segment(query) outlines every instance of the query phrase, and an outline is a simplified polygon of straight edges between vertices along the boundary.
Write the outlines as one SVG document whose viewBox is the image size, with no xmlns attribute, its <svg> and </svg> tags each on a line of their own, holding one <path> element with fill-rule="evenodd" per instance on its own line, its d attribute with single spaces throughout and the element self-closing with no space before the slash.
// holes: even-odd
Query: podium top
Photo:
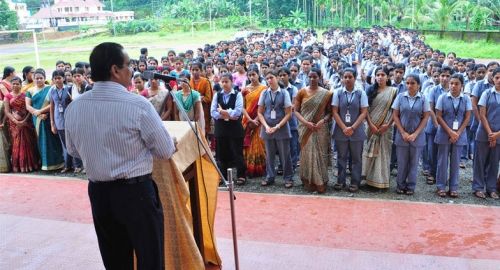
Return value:
<svg viewBox="0 0 500 270">
<path fill-rule="evenodd" d="M 173 155 L 173 159 L 177 165 L 180 171 L 183 172 L 194 162 L 201 156 L 206 155 L 203 145 L 200 144 L 198 149 L 197 143 L 196 145 L 197 139 L 195 134 L 192 130 L 188 122 L 182 121 L 163 121 L 164 126 L 172 137 L 176 137 L 178 143 L 177 146 L 177 152 Z M 204 137 L 200 127 L 198 126 L 199 135 L 202 139 L 206 149 L 210 149 Z"/>
</svg>

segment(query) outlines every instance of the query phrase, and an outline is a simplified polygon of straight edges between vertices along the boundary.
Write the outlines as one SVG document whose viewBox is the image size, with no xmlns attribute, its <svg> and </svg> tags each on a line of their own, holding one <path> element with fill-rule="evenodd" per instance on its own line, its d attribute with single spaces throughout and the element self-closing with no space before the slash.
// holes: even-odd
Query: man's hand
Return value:
<svg viewBox="0 0 500 270">
<path fill-rule="evenodd" d="M 178 151 L 178 147 L 177 149 L 178 142 L 176 137 L 172 137 L 172 139 L 174 143 L 175 150 L 174 153 Z"/>
</svg>

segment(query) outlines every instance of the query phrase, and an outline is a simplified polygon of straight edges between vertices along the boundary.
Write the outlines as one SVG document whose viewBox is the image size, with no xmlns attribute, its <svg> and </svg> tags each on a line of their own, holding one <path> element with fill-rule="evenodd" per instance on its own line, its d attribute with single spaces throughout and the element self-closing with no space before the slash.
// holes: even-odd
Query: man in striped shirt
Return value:
<svg viewBox="0 0 500 270">
<path fill-rule="evenodd" d="M 93 90 L 85 93 L 68 106 L 65 117 L 67 150 L 73 156 L 81 158 L 86 168 L 89 181 L 88 191 L 90 199 L 94 223 L 102 258 L 106 269 L 133 269 L 133 250 L 137 257 L 138 269 L 164 269 L 164 261 L 163 212 L 156 185 L 151 177 L 153 158 L 169 159 L 175 151 L 174 142 L 164 127 L 160 118 L 150 102 L 140 96 L 129 93 L 126 88 L 130 84 L 132 72 L 129 68 L 129 57 L 121 45 L 114 43 L 102 43 L 94 48 L 90 56 L 90 62 L 92 78 L 95 82 Z"/>
</svg>

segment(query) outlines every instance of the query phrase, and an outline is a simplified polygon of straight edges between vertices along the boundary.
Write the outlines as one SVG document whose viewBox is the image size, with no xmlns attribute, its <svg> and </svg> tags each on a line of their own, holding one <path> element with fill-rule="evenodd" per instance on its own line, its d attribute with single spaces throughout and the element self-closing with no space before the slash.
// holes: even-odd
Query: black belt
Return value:
<svg viewBox="0 0 500 270">
<path fill-rule="evenodd" d="M 96 184 L 136 184 L 152 180 L 152 174 L 147 174 L 145 175 L 139 176 L 131 178 L 121 179 L 116 179 L 108 181 L 94 181 L 90 180 L 91 183 Z"/>
</svg>

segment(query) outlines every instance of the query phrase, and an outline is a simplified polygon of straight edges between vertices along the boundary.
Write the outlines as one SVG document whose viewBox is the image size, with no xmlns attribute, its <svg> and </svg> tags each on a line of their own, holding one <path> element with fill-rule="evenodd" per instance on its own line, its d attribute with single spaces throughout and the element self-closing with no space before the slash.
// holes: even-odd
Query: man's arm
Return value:
<svg viewBox="0 0 500 270">
<path fill-rule="evenodd" d="M 144 107 L 142 112 L 140 124 L 140 132 L 142 140 L 145 142 L 146 147 L 148 147 L 154 157 L 162 159 L 169 159 L 175 153 L 176 149 L 174 141 L 168 132 L 165 128 L 158 114 L 154 108 L 151 103 L 147 102 L 148 105 Z"/>
</svg>

